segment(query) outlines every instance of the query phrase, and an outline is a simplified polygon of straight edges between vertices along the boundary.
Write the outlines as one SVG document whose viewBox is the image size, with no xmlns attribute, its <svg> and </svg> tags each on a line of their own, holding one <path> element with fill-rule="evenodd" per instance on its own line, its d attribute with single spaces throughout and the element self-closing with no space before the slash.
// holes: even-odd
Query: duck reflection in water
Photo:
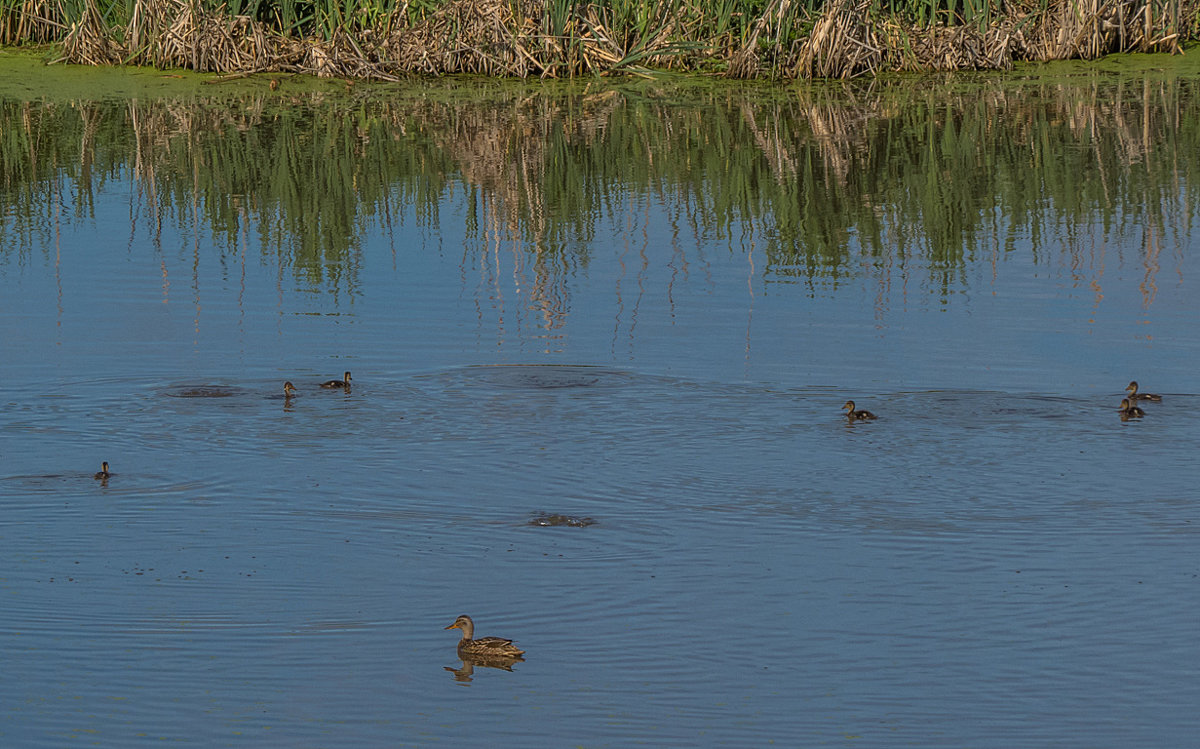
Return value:
<svg viewBox="0 0 1200 749">
<path fill-rule="evenodd" d="M 475 667 L 495 668 L 512 672 L 514 664 L 526 660 L 520 656 L 480 656 L 460 653 L 461 666 L 457 668 L 447 666 L 443 669 L 453 673 L 455 681 L 467 683 L 473 680 Z"/>
</svg>

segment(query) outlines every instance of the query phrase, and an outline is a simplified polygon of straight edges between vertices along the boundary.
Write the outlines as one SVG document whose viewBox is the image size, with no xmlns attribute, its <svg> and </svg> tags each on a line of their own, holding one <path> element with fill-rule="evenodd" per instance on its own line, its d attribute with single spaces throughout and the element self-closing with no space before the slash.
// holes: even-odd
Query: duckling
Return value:
<svg viewBox="0 0 1200 749">
<path fill-rule="evenodd" d="M 320 387 L 329 389 L 338 388 L 342 388 L 349 389 L 351 385 L 351 372 L 345 371 L 343 380 L 332 380 L 321 383 Z"/>
<path fill-rule="evenodd" d="M 101 471 L 95 473 L 93 479 L 105 481 L 113 475 L 110 471 L 108 461 L 102 461 Z"/>
<path fill-rule="evenodd" d="M 1162 402 L 1162 396 L 1157 394 L 1145 393 L 1138 393 L 1138 381 L 1131 381 L 1125 389 L 1129 394 L 1129 400 L 1132 402 L 1143 400 L 1151 402 Z"/>
<path fill-rule="evenodd" d="M 284 395 L 285 399 L 290 398 L 295 394 L 296 389 L 292 382 L 286 381 L 283 387 Z"/>
<path fill-rule="evenodd" d="M 849 421 L 866 420 L 874 420 L 878 418 L 876 415 L 866 410 L 856 410 L 855 401 L 849 400 L 843 405 L 842 409 L 847 411 L 847 417 Z"/>
<path fill-rule="evenodd" d="M 466 615 L 461 615 L 450 625 L 444 628 L 448 630 L 456 628 L 462 630 L 462 636 L 457 648 L 460 656 L 491 657 L 510 657 L 515 658 L 523 655 L 525 651 L 518 649 L 511 640 L 497 637 L 485 637 L 473 640 L 474 627 L 472 619 Z"/>
<path fill-rule="evenodd" d="M 1122 419 L 1135 418 L 1144 416 L 1144 411 L 1133 403 L 1127 398 L 1121 400 L 1121 404 L 1119 410 Z"/>
</svg>

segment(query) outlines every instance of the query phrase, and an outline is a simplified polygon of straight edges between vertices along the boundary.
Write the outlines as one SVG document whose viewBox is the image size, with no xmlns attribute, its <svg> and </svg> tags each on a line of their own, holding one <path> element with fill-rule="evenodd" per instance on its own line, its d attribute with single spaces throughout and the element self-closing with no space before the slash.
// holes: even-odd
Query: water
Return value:
<svg viewBox="0 0 1200 749">
<path fill-rule="evenodd" d="M 389 110 L 376 99 L 301 98 L 256 119 L 263 98 L 25 103 L 2 99 L 5 132 L 38 132 L 36 170 L 27 141 L 4 155 L 8 183 L 0 235 L 0 445 L 1 737 L 6 746 L 383 746 L 441 744 L 536 746 L 1185 746 L 1197 735 L 1197 396 L 1195 135 L 1171 115 L 1196 110 L 1192 79 L 1147 73 L 1139 77 L 1026 80 L 1028 108 L 993 102 L 1000 79 L 988 77 L 873 103 L 862 130 L 943 145 L 928 163 L 898 163 L 901 152 L 839 172 L 845 141 L 821 144 L 815 118 L 777 120 L 795 132 L 768 148 L 728 123 L 767 122 L 804 91 L 625 87 L 461 94 L 433 87 Z M 461 612 L 528 651 L 510 670 L 462 663 L 445 628 Z M 1098 118 L 1088 159 L 1104 172 L 1112 204 L 1093 198 L 1058 108 Z M 947 107 L 1027 132 L 948 146 Z M 280 138 L 328 156 L 293 184 L 278 176 Z M 1125 423 L 1114 410 L 1132 377 L 1165 400 Z M 834 124 L 863 115 L 860 91 L 821 99 Z M 829 182 L 775 178 L 814 154 Z M 701 131 L 712 141 L 699 152 L 649 135 Z M 943 187 L 920 171 L 957 183 L 967 209 L 937 207 Z M 1145 109 L 1133 120 L 1085 106 L 1092 96 Z M 881 418 L 850 425 L 838 409 L 849 398 Z M 582 527 L 536 525 L 545 513 L 596 520 Z M 80 162 L 80 120 L 104 134 Z M 621 138 L 644 129 L 651 167 Z M 535 139 L 521 107 L 550 118 Z M 352 370 L 350 392 L 316 385 Z M 205 128 L 208 119 L 247 118 L 242 129 Z M 727 171 L 699 161 L 701 152 L 726 153 Z M 116 475 L 93 479 L 103 459 Z"/>
</svg>

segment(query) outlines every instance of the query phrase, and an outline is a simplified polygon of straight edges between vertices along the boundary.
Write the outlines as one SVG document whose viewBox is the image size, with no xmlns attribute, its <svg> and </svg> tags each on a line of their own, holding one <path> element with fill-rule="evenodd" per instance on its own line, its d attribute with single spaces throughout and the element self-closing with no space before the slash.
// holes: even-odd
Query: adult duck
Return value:
<svg viewBox="0 0 1200 749">
<path fill-rule="evenodd" d="M 525 651 L 519 649 L 514 645 L 512 640 L 496 637 L 485 637 L 474 640 L 474 625 L 472 619 L 466 615 L 459 615 L 454 622 L 444 629 L 459 629 L 463 632 L 457 647 L 460 656 L 491 657 L 506 657 L 515 658 L 523 655 Z"/>
</svg>

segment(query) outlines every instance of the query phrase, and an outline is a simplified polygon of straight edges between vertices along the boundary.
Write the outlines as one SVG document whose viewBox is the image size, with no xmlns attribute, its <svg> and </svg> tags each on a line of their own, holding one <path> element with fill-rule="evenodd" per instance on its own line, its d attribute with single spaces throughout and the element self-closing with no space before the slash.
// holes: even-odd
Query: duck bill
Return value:
<svg viewBox="0 0 1200 749">
<path fill-rule="evenodd" d="M 452 629 L 461 627 L 460 626 L 457 622 L 451 624 L 444 628 L 446 630 Z"/>
</svg>

